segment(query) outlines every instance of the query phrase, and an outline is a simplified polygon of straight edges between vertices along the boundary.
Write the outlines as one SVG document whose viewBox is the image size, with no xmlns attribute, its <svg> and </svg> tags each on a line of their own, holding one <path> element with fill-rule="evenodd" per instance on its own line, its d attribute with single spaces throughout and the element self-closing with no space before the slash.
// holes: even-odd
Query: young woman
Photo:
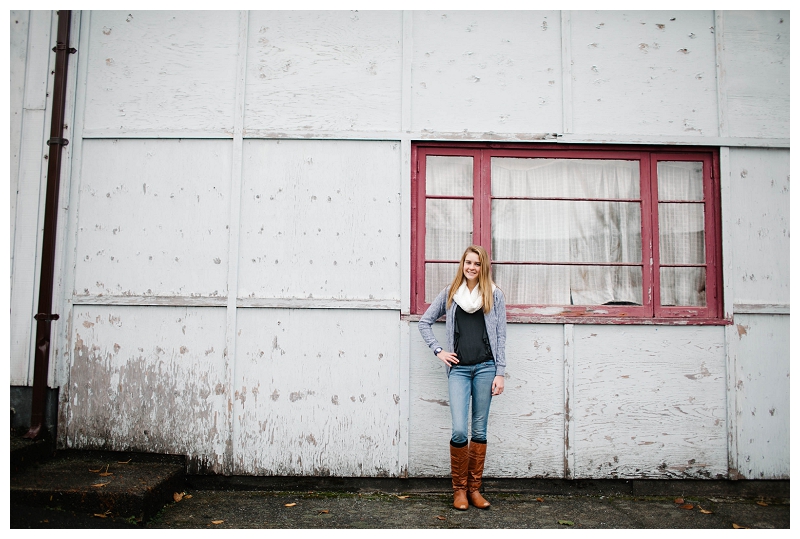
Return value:
<svg viewBox="0 0 800 539">
<path fill-rule="evenodd" d="M 423 338 L 438 359 L 444 363 L 448 377 L 449 396 L 452 424 L 452 434 L 450 442 L 451 470 L 455 509 L 468 510 L 468 504 L 484 509 L 491 505 L 480 493 L 486 450 L 487 421 L 492 397 L 502 394 L 504 386 L 506 326 L 505 298 L 501 290 L 496 287 L 491 279 L 490 264 L 486 251 L 481 246 L 471 245 L 462 256 L 457 273 L 451 284 L 439 293 L 419 322 L 419 329 Z M 431 328 L 432 323 L 446 313 L 447 349 L 440 346 Z M 471 439 L 468 439 L 468 427 L 470 398 L 472 402 Z"/>
</svg>

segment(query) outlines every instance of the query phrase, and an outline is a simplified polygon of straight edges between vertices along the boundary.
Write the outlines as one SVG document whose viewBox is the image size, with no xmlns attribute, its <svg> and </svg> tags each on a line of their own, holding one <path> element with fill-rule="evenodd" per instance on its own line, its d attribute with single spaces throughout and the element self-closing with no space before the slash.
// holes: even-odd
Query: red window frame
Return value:
<svg viewBox="0 0 800 539">
<path fill-rule="evenodd" d="M 473 199 L 473 242 L 482 245 L 492 259 L 491 244 L 491 157 L 555 158 L 562 159 L 613 159 L 638 160 L 640 169 L 640 198 L 636 200 L 641 206 L 642 263 L 633 265 L 642 267 L 642 305 L 623 306 L 531 305 L 507 305 L 508 320 L 521 322 L 602 323 L 663 323 L 720 324 L 722 311 L 721 240 L 719 176 L 719 155 L 717 149 L 700 147 L 683 148 L 679 151 L 672 147 L 571 145 L 539 145 L 419 142 L 412 145 L 411 286 L 411 314 L 423 314 L 429 305 L 425 301 L 425 262 L 438 262 L 425 259 L 426 199 Z M 671 265 L 684 267 L 701 266 L 706 268 L 706 307 L 675 307 L 660 305 L 660 272 L 658 222 L 658 190 L 657 167 L 659 161 L 691 161 L 703 163 L 703 201 L 686 201 L 703 204 L 705 223 L 705 264 Z M 430 156 L 471 156 L 473 160 L 473 196 L 427 196 L 426 191 L 426 158 Z M 492 260 L 493 264 L 511 263 Z M 616 201 L 629 201 L 625 199 L 612 199 Z M 521 264 L 546 264 L 530 262 Z"/>
</svg>

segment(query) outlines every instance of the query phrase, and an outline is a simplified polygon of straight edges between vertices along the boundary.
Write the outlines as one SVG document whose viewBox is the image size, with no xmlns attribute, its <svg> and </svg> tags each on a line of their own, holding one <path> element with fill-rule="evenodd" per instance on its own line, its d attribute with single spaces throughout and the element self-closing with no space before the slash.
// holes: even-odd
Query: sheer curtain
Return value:
<svg viewBox="0 0 800 539">
<path fill-rule="evenodd" d="M 660 264 L 704 264 L 706 260 L 705 251 L 705 219 L 703 201 L 703 162 L 659 161 L 657 165 L 658 180 L 659 246 Z M 706 271 L 704 267 L 661 267 L 660 272 L 660 287 L 661 305 L 670 306 L 706 306 L 705 286 L 706 282 Z"/>
<path fill-rule="evenodd" d="M 544 198 L 603 199 L 639 199 L 639 162 L 614 160 L 492 158 L 492 248 L 496 281 L 509 297 L 509 303 L 565 305 L 642 304 L 641 206 L 638 202 L 571 200 L 540 200 Z M 558 265 L 558 262 L 621 263 L 636 264 L 631 266 L 578 265 Z M 503 264 L 503 262 L 548 262 L 548 265 Z"/>
</svg>

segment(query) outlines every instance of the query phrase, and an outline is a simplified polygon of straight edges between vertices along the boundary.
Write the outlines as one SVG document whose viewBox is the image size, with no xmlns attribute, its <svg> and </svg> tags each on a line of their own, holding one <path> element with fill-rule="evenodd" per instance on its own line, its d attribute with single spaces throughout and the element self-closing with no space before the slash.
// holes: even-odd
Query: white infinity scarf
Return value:
<svg viewBox="0 0 800 539">
<path fill-rule="evenodd" d="M 453 297 L 453 299 L 465 312 L 470 314 L 475 312 L 483 307 L 483 298 L 479 286 L 475 286 L 472 292 L 469 291 L 466 280 L 463 280 L 460 286 Z M 496 290 L 496 286 L 492 282 L 492 290 Z"/>
</svg>

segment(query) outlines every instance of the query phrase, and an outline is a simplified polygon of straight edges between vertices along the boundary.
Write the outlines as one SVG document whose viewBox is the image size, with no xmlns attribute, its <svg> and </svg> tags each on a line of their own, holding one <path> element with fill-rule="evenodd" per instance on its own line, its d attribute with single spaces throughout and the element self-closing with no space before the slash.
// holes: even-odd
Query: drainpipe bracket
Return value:
<svg viewBox="0 0 800 539">
<path fill-rule="evenodd" d="M 71 54 L 77 53 L 77 49 L 71 46 L 68 50 L 64 43 L 57 43 L 57 45 L 52 48 L 53 53 L 54 52 L 58 52 L 60 50 L 67 50 Z"/>
<path fill-rule="evenodd" d="M 59 319 L 59 315 L 57 314 L 49 314 L 39 313 L 34 316 L 34 320 L 41 321 L 55 321 Z"/>
<path fill-rule="evenodd" d="M 48 140 L 48 145 L 54 145 L 52 144 L 67 146 L 69 143 L 68 139 L 61 137 L 53 137 Z"/>
</svg>

